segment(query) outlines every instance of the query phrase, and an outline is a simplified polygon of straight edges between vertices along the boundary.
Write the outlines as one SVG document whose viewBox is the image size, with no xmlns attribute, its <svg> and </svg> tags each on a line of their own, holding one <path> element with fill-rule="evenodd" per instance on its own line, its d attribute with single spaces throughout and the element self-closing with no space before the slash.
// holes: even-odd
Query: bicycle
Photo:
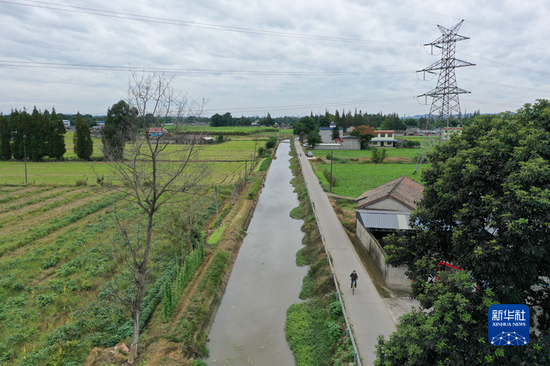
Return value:
<svg viewBox="0 0 550 366">
<path fill-rule="evenodd" d="M 354 281 L 352 281 L 352 286 L 351 284 L 352 291 L 352 295 L 354 295 L 354 291 L 356 286 L 356 282 Z"/>
</svg>

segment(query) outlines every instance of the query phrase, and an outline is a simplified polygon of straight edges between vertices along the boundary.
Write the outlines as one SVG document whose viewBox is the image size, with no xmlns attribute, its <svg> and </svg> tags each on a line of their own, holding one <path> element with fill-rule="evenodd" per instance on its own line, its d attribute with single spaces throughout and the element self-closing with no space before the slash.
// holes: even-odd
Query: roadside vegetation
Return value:
<svg viewBox="0 0 550 366">
<path fill-rule="evenodd" d="M 353 350 L 350 340 L 345 333 L 345 323 L 343 318 L 341 306 L 336 294 L 333 279 L 314 216 L 298 161 L 295 156 L 291 161 L 293 171 L 295 176 L 292 182 L 298 194 L 300 206 L 292 210 L 291 214 L 293 218 L 305 220 L 302 229 L 304 236 L 303 241 L 304 247 L 296 254 L 296 263 L 300 266 L 309 265 L 308 273 L 304 279 L 300 298 L 305 301 L 291 305 L 287 312 L 287 318 L 285 326 L 286 336 L 295 358 L 296 366 L 322 365 L 346 365 L 353 360 Z"/>
</svg>

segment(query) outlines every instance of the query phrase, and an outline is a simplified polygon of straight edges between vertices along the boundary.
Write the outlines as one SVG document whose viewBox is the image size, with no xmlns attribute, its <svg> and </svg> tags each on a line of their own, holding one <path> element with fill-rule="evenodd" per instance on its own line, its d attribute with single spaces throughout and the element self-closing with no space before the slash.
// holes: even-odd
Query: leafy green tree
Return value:
<svg viewBox="0 0 550 366">
<path fill-rule="evenodd" d="M 220 114 L 216 113 L 211 118 L 211 122 L 210 126 L 212 127 L 216 127 L 223 126 L 223 118 Z"/>
<path fill-rule="evenodd" d="M 77 115 L 75 126 L 76 130 L 73 139 L 74 147 L 74 151 L 77 156 L 81 159 L 85 160 L 89 160 L 93 153 L 93 142 L 91 138 L 89 124 L 84 122 L 79 112 Z"/>
<path fill-rule="evenodd" d="M 340 131 L 338 127 L 339 126 L 336 126 L 332 128 L 332 140 L 335 140 L 340 138 Z"/>
<path fill-rule="evenodd" d="M 138 128 L 134 122 L 137 117 L 137 111 L 129 106 L 123 99 L 108 109 L 104 127 L 102 130 L 102 134 L 103 152 L 105 156 L 118 160 L 122 159 L 124 155 L 124 151 L 125 143 L 129 140 L 129 136 L 133 133 L 132 128 Z M 147 121 L 141 121 L 145 123 Z"/>
<path fill-rule="evenodd" d="M 419 230 L 412 234 L 387 238 L 388 264 L 409 266 L 408 276 L 413 280 L 411 294 L 420 301 L 423 309 L 431 309 L 438 299 L 434 294 L 437 284 L 429 283 L 428 278 L 434 275 L 438 261 L 443 261 L 462 268 L 477 288 L 463 301 L 474 310 L 467 312 L 476 322 L 468 322 L 462 317 L 451 326 L 460 327 L 473 336 L 464 339 L 465 346 L 455 350 L 458 358 L 464 352 L 482 356 L 486 349 L 487 324 L 485 307 L 477 307 L 490 292 L 492 301 L 505 304 L 526 304 L 532 309 L 530 343 L 521 347 L 502 347 L 499 355 L 489 355 L 493 359 L 468 358 L 469 362 L 457 362 L 453 364 L 481 365 L 491 362 L 500 365 L 536 365 L 549 364 L 550 358 L 550 286 L 541 279 L 550 277 L 550 255 L 548 215 L 550 205 L 550 101 L 540 100 L 533 105 L 527 104 L 516 113 L 477 117 L 471 126 L 464 128 L 461 135 L 454 135 L 449 142 L 437 146 L 429 155 L 431 165 L 423 171 L 424 193 L 417 210 L 410 218 Z M 390 340 L 379 352 L 380 359 L 402 347 Z M 415 348 L 427 358 L 431 354 L 429 350 L 424 353 L 418 339 L 409 338 L 407 347 Z M 434 356 L 432 364 L 447 364 L 447 353 Z M 449 285 L 442 292 L 448 292 L 453 296 L 460 292 L 457 286 Z M 442 317 L 441 311 L 428 312 L 429 317 Z M 402 365 L 397 360 L 383 365 Z M 453 349 L 454 343 L 442 346 Z M 419 361 L 409 365 L 425 365 Z"/>
<path fill-rule="evenodd" d="M 11 145 L 11 131 L 9 125 L 8 119 L 0 112 L 0 156 L 2 160 L 9 160 L 12 158 Z"/>
<path fill-rule="evenodd" d="M 267 126 L 273 126 L 275 123 L 274 119 L 271 116 L 269 112 L 268 111 L 267 117 L 262 121 L 262 125 L 263 124 Z"/>
<path fill-rule="evenodd" d="M 383 122 L 381 126 L 380 127 L 381 129 L 390 130 L 405 130 L 407 129 L 407 125 L 399 118 L 398 114 L 394 113 L 393 113 L 386 116 L 385 117 Z"/>
<path fill-rule="evenodd" d="M 374 133 L 374 128 L 364 125 L 360 125 L 362 126 L 356 126 L 352 132 L 349 134 L 360 138 L 361 143 L 361 147 L 362 149 L 366 149 L 371 140 L 376 136 L 375 131 Z"/>
<path fill-rule="evenodd" d="M 315 130 L 309 132 L 307 136 L 307 141 L 309 146 L 313 149 L 314 147 L 322 142 L 322 140 L 319 134 L 319 131 L 315 129 Z"/>
<path fill-rule="evenodd" d="M 303 123 L 306 128 L 306 132 L 308 133 L 316 129 L 317 127 L 313 118 L 309 117 L 302 117 L 299 121 L 299 123 Z"/>
<path fill-rule="evenodd" d="M 51 158 L 61 159 L 66 151 L 65 143 L 64 134 L 66 134 L 66 129 L 62 121 L 56 113 L 55 107 L 49 117 L 49 126 L 47 146 L 48 152 L 48 156 Z"/>
<path fill-rule="evenodd" d="M 24 147 L 26 138 L 23 136 L 26 136 L 26 122 L 28 114 L 24 109 L 21 113 L 16 109 L 11 111 L 9 122 L 9 127 L 12 132 L 12 150 L 13 158 L 19 160 L 24 158 Z"/>
<path fill-rule="evenodd" d="M 378 366 L 408 365 L 421 366 L 446 365 L 534 365 L 541 352 L 528 358 L 519 350 L 523 347 L 496 347 L 487 342 L 487 315 L 490 306 L 496 303 L 494 295 L 489 289 L 481 293 L 471 290 L 476 286 L 465 270 L 456 273 L 444 272 L 438 276 L 438 280 L 424 296 L 431 301 L 432 307 L 423 311 L 413 311 L 401 317 L 399 331 L 392 334 L 388 342 L 380 335 L 376 348 L 377 360 L 373 363 Z M 485 323 L 485 327 L 478 326 Z"/>
<path fill-rule="evenodd" d="M 26 137 L 27 145 L 27 154 L 30 160 L 37 161 L 41 161 L 47 154 L 47 139 L 49 122 L 45 116 L 37 110 L 36 105 L 32 112 L 30 124 Z"/>
<path fill-rule="evenodd" d="M 306 134 L 307 136 L 307 129 L 306 125 L 300 122 L 298 122 L 295 126 L 293 130 L 293 134 L 296 135 L 300 136 L 300 142 L 303 143 L 303 138 Z"/>
<path fill-rule="evenodd" d="M 270 149 L 274 148 L 277 142 L 277 138 L 272 136 L 272 137 L 269 138 L 265 145 L 266 149 Z"/>
<path fill-rule="evenodd" d="M 338 126 L 342 126 L 343 125 L 342 122 L 339 111 L 337 110 L 336 109 L 334 116 L 334 120 L 333 118 L 334 123 Z"/>
<path fill-rule="evenodd" d="M 418 125 L 418 120 L 408 117 L 410 118 L 407 118 L 403 121 L 407 127 L 417 127 Z"/>
<path fill-rule="evenodd" d="M 327 115 L 323 115 L 319 117 L 319 127 L 329 127 L 331 122 L 329 117 Z"/>
</svg>

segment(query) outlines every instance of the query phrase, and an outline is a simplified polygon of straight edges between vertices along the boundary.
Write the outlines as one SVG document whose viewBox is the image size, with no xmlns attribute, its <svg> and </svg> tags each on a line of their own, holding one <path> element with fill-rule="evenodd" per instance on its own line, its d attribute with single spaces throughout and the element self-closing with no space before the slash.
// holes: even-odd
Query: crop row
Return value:
<svg viewBox="0 0 550 366">
<path fill-rule="evenodd" d="M 0 244 L 5 244 L 7 241 L 9 244 L 0 248 L 0 257 L 7 253 L 27 245 L 52 233 L 85 217 L 109 206 L 120 200 L 123 196 L 120 194 L 116 194 L 99 201 L 91 203 L 87 203 L 72 210 L 70 214 L 61 218 L 53 218 L 44 224 L 26 231 L 23 238 L 15 242 L 9 243 L 10 239 L 11 238 L 3 238 L 0 242 Z"/>
<path fill-rule="evenodd" d="M 26 211 L 21 215 L 17 215 L 17 212 L 14 212 L 14 215 L 10 215 L 0 222 L 1 227 L 3 227 L 11 222 L 23 219 L 23 220 L 27 220 L 31 219 L 29 216 L 35 213 L 40 212 L 46 212 L 52 209 L 66 205 L 72 202 L 89 196 L 93 194 L 93 191 L 87 190 L 67 197 L 61 200 L 56 200 L 48 204 L 38 207 L 36 207 Z M 35 201 L 41 202 L 47 199 L 51 199 L 52 197 L 44 198 L 40 198 Z M 56 192 L 55 195 L 56 196 L 67 193 L 68 192 Z"/>
<path fill-rule="evenodd" d="M 198 248 L 186 256 L 182 265 L 178 264 L 177 263 L 175 279 L 164 286 L 163 303 L 163 308 L 164 322 L 168 322 L 173 311 L 178 302 L 180 295 L 193 277 L 196 271 L 204 259 L 204 243 L 199 243 Z"/>
<path fill-rule="evenodd" d="M 72 321 L 55 329 L 49 333 L 42 347 L 27 355 L 19 365 L 26 366 L 41 364 L 53 364 L 58 359 L 59 355 L 63 355 L 59 363 L 66 366 L 82 364 L 91 347 L 111 347 L 132 335 L 133 325 L 132 320 L 128 320 L 127 314 L 120 304 L 112 301 L 113 287 L 107 284 L 100 292 L 97 300 L 93 301 L 86 307 L 71 314 Z M 165 287 L 172 283 L 177 273 L 177 267 L 178 259 L 173 259 L 164 269 L 161 276 L 157 279 L 149 290 L 142 306 L 140 327 L 142 329 L 163 297 Z"/>
<path fill-rule="evenodd" d="M 73 191 L 79 188 L 76 188 L 70 187 L 69 189 L 65 189 L 65 190 L 52 193 L 51 194 L 40 197 L 35 198 L 30 200 L 16 205 L 12 205 L 5 208 L 1 211 L 3 213 L 17 210 L 21 208 L 39 203 L 59 196 Z"/>
<path fill-rule="evenodd" d="M 16 194 L 11 194 L 8 196 L 4 198 L 0 199 L 0 204 L 2 204 L 10 202 L 26 197 L 35 195 L 45 191 L 51 190 L 55 188 L 56 187 L 45 187 L 47 188 L 43 188 L 35 190 L 31 190 L 27 192 Z"/>
<path fill-rule="evenodd" d="M 6 360 L 12 357 L 17 348 L 39 336 L 35 330 L 39 325 L 31 327 L 34 331 L 29 331 L 24 325 L 44 322 L 44 316 L 65 313 L 82 306 L 77 302 L 83 300 L 82 291 L 91 291 L 94 283 L 101 282 L 101 279 L 94 281 L 93 277 L 101 277 L 110 263 L 112 252 L 109 247 L 101 244 L 82 252 L 83 245 L 95 241 L 96 237 L 114 226 L 114 213 L 109 213 L 98 217 L 93 223 L 84 226 L 80 232 L 68 230 L 58 237 L 56 241 L 47 247 L 31 251 L 24 261 L 20 258 L 15 259 L 3 266 L 1 273 L 9 273 L 1 278 L 0 283 L 5 287 L 10 287 L 15 296 L 8 299 L 0 313 L 5 315 L 5 319 L 10 319 L 0 325 L 3 335 L 0 345 L 0 359 Z M 63 263 L 55 272 L 55 278 L 46 283 L 28 288 L 18 279 L 14 275 L 13 264 L 17 264 L 16 269 L 30 267 L 28 261 L 42 261 L 42 270 L 58 265 L 63 253 L 81 251 L 79 256 Z M 125 219 L 135 214 L 135 209 L 125 207 L 120 218 Z M 47 343 L 57 338 L 60 332 L 55 329 L 47 334 Z M 57 344 L 57 351 L 65 348 L 65 344 Z M 28 296 L 28 292 L 36 296 Z M 74 343 L 68 347 L 73 349 Z M 52 253 L 48 258 L 47 252 Z M 25 310 L 21 312 L 21 305 Z M 40 362 L 33 364 L 47 364 Z"/>
</svg>

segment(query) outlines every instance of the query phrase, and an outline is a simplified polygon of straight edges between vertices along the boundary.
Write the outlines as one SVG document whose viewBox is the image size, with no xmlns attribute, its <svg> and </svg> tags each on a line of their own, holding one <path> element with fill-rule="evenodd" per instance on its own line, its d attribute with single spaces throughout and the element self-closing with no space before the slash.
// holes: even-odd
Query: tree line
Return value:
<svg viewBox="0 0 550 366">
<path fill-rule="evenodd" d="M 16 159 L 22 159 L 27 158 L 32 161 L 40 161 L 45 157 L 61 160 L 66 151 L 64 137 L 66 130 L 62 121 L 53 109 L 51 114 L 48 110 L 41 112 L 35 107 L 30 115 L 24 108 L 22 111 L 16 109 L 11 112 L 9 118 L 0 113 L 0 155 L 3 160 L 10 160 L 12 157 Z"/>
<path fill-rule="evenodd" d="M 63 160 L 66 152 L 65 139 L 66 129 L 61 116 L 57 114 L 54 107 L 51 113 L 47 110 L 39 111 L 35 106 L 31 114 L 24 109 L 20 110 L 14 109 L 8 117 L 0 113 L 0 160 L 6 160 L 15 159 L 19 160 L 26 159 L 37 162 L 47 158 L 58 160 Z M 91 139 L 89 126 L 78 112 L 75 118 L 76 131 L 73 138 L 74 150 L 78 157 L 85 160 L 89 160 L 93 152 L 93 143 Z"/>
<path fill-rule="evenodd" d="M 204 119 L 209 122 L 210 127 L 219 127 L 242 126 L 250 126 L 256 121 L 258 125 L 267 126 L 271 126 L 287 124 L 294 124 L 301 118 L 297 117 L 291 117 L 287 116 L 281 117 L 277 117 L 273 118 L 268 111 L 266 118 L 261 118 L 256 116 L 250 117 L 240 116 L 242 117 L 233 117 L 230 112 L 226 112 L 225 114 L 221 115 L 217 113 L 208 119 L 209 118 Z"/>
</svg>

